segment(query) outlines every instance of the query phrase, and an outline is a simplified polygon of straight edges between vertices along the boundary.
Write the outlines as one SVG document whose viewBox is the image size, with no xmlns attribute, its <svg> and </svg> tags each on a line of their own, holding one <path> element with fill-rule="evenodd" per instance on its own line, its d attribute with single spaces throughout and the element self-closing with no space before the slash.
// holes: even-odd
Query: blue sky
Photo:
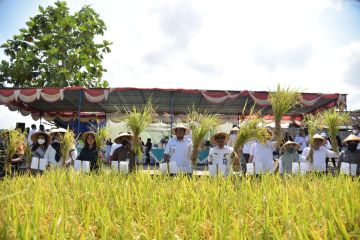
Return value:
<svg viewBox="0 0 360 240">
<path fill-rule="evenodd" d="M 77 11 L 85 4 L 90 4 L 101 16 L 109 28 L 104 37 L 113 42 L 112 51 L 104 60 L 104 65 L 108 71 L 104 77 L 113 86 L 193 88 L 243 90 L 272 90 L 277 83 L 285 84 L 312 92 L 338 93 L 349 93 L 348 101 L 349 109 L 360 109 L 360 2 L 353 0 L 344 1 L 338 0 L 312 0 L 294 1 L 290 0 L 254 1 L 229 0 L 217 1 L 198 0 L 194 1 L 183 0 L 175 1 L 156 0 L 152 1 L 141 0 L 123 1 L 108 0 L 104 1 L 73 1 L 67 1 L 71 11 Z M 47 6 L 55 1 L 27 0 L 0 0 L 0 43 L 18 33 L 18 29 L 25 26 L 27 20 L 38 12 L 38 5 Z M 1 119 L 0 128 L 13 126 L 14 122 L 22 120 L 22 116 L 0 107 L 7 115 L 6 119 Z M 4 55 L 0 51 L 0 59 L 5 59 Z M 31 119 L 26 118 L 26 123 L 32 123 Z"/>
</svg>

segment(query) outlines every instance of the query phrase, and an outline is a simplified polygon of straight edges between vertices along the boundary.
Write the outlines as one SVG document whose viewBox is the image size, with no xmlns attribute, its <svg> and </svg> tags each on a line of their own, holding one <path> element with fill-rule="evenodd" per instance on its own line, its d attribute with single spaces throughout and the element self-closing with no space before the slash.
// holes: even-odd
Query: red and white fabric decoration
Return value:
<svg viewBox="0 0 360 240">
<path fill-rule="evenodd" d="M 202 96 L 208 101 L 215 104 L 220 104 L 227 100 L 228 98 L 233 99 L 239 97 L 241 94 L 241 92 L 237 94 L 232 94 L 227 91 L 211 92 L 205 91 L 201 91 Z"/>
</svg>

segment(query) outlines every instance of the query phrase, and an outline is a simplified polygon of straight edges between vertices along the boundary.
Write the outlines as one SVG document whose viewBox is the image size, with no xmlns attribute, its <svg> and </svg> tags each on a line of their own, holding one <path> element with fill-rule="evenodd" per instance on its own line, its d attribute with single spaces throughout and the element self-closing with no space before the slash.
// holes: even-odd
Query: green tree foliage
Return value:
<svg viewBox="0 0 360 240">
<path fill-rule="evenodd" d="M 98 43 L 95 42 L 95 38 L 100 35 L 104 35 L 106 28 L 104 21 L 100 19 L 99 15 L 89 6 L 83 6 L 81 10 L 71 15 L 65 1 L 57 1 L 54 6 L 49 6 L 45 9 L 41 6 L 39 6 L 40 13 L 32 18 L 26 23 L 27 27 L 20 29 L 20 33 L 1 45 L 8 60 L 2 60 L 0 64 L 0 86 L 11 85 L 15 87 L 58 87 L 75 86 L 98 87 L 108 87 L 108 81 L 102 80 L 102 74 L 107 70 L 102 67 L 102 60 L 105 54 L 110 52 L 110 42 L 105 40 Z"/>
</svg>

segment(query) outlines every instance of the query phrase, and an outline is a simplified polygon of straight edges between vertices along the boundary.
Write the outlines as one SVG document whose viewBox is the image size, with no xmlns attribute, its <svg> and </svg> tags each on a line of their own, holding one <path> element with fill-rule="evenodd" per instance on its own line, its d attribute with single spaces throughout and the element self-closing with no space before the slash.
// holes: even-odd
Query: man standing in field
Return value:
<svg viewBox="0 0 360 240">
<path fill-rule="evenodd" d="M 182 124 L 179 124 L 172 129 L 172 133 L 176 135 L 174 138 L 170 139 L 165 149 L 164 154 L 164 158 L 165 162 L 170 162 L 175 161 L 180 172 L 184 173 L 191 176 L 192 170 L 191 160 L 192 148 L 192 140 L 184 136 L 190 133 L 190 129 Z"/>
<path fill-rule="evenodd" d="M 360 138 L 352 134 L 345 138 L 343 142 L 346 144 L 346 150 L 341 151 L 339 155 L 337 170 L 339 170 L 341 166 L 342 161 L 343 162 L 351 164 L 357 164 L 356 167 L 356 175 L 359 176 L 360 174 L 360 166 L 359 168 L 360 162 L 360 151 L 358 148 L 357 150 L 360 140 Z"/>
<path fill-rule="evenodd" d="M 313 145 L 304 149 L 302 156 L 308 160 L 310 165 L 310 167 L 309 165 L 311 171 L 322 172 L 326 172 L 326 158 L 336 158 L 337 154 L 336 153 L 328 149 L 323 145 L 326 144 L 326 139 L 320 135 L 319 134 L 315 134 L 312 138 L 313 138 Z"/>
<path fill-rule="evenodd" d="M 231 164 L 231 160 L 232 154 L 235 154 L 232 147 L 228 145 L 227 144 L 229 140 L 229 136 L 227 133 L 223 132 L 218 132 L 211 137 L 210 141 L 213 146 L 214 144 L 214 147 L 210 149 L 209 155 L 208 158 L 208 162 L 211 166 L 211 164 L 225 165 L 227 166 L 225 175 L 226 177 L 229 173 L 230 168 Z"/>
</svg>

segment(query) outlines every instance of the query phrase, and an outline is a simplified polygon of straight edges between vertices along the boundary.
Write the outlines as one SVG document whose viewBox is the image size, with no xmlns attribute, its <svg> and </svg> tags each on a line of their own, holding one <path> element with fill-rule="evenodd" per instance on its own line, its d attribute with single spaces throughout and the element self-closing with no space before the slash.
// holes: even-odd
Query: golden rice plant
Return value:
<svg viewBox="0 0 360 240">
<path fill-rule="evenodd" d="M 247 117 L 247 119 L 243 121 L 236 139 L 235 142 L 234 146 L 234 150 L 239 153 L 239 149 L 241 149 L 247 141 L 253 140 L 257 140 L 262 143 L 265 143 L 266 141 L 269 137 L 269 133 L 266 128 L 263 120 L 261 117 L 261 111 L 255 112 L 255 106 L 253 106 L 250 111 L 250 112 Z M 246 103 L 243 109 L 243 116 L 247 105 L 247 103 Z"/>
<path fill-rule="evenodd" d="M 103 162 L 101 157 L 100 157 L 102 150 L 104 147 L 106 143 L 106 139 L 108 138 L 110 134 L 109 133 L 109 129 L 106 127 L 101 127 L 103 128 L 98 128 L 95 133 L 96 148 L 98 152 L 99 155 L 97 159 L 98 166 L 101 168 L 103 166 Z"/>
<path fill-rule="evenodd" d="M 194 105 L 193 105 L 191 109 L 189 111 L 187 115 L 187 120 L 190 124 L 190 128 L 192 133 L 192 139 L 193 149 L 191 157 L 192 165 L 195 167 L 197 163 L 197 159 L 200 149 L 201 144 L 203 143 L 207 134 L 218 126 L 220 122 L 219 116 L 214 114 L 212 114 L 205 110 L 202 114 L 196 109 Z"/>
<path fill-rule="evenodd" d="M 304 116 L 303 127 L 307 128 L 308 130 L 309 141 L 310 147 L 312 147 L 314 142 L 313 137 L 320 128 L 321 130 L 321 125 L 322 125 L 320 116 L 318 114 L 312 115 L 313 114 L 309 114 Z M 309 157 L 310 161 L 313 161 L 313 156 L 312 153 Z"/>
<path fill-rule="evenodd" d="M 5 166 L 5 170 L 7 173 L 11 173 L 11 160 L 14 154 L 21 152 L 24 156 L 28 149 L 27 136 L 27 134 L 20 131 L 22 130 L 18 129 L 11 129 L 2 132 L 2 137 L 5 141 L 5 148 L 6 146 L 5 153 L 6 159 Z"/>
<path fill-rule="evenodd" d="M 260 178 L 219 177 L 215 178 L 199 177 L 191 179 L 183 176 L 170 177 L 162 175 L 153 177 L 146 171 L 130 176 L 119 175 L 112 171 L 101 171 L 96 174 L 77 174 L 72 169 L 68 171 L 60 170 L 52 170 L 36 177 L 22 176 L 13 178 L 5 177 L 0 183 L 0 239 L 155 239 L 357 239 L 360 235 L 360 202 L 356 196 L 360 195 L 360 177 L 354 178 L 342 175 L 337 176 L 299 175 L 282 176 L 276 175 L 264 175 Z"/>
<path fill-rule="evenodd" d="M 281 129 L 281 125 L 280 125 L 282 117 L 298 104 L 298 99 L 300 94 L 298 89 L 296 89 L 288 87 L 283 87 L 279 84 L 278 84 L 275 91 L 274 92 L 270 92 L 269 96 L 269 100 L 271 105 L 275 123 L 275 129 L 274 134 L 279 146 L 282 144 L 283 139 Z"/>
<path fill-rule="evenodd" d="M 134 137 L 134 141 L 133 145 L 136 156 L 137 155 L 138 159 L 142 159 L 142 143 L 140 140 L 140 134 L 151 124 L 153 120 L 153 116 L 155 113 L 155 109 L 152 104 L 152 98 L 150 97 L 143 108 L 139 109 L 134 106 L 133 107 L 131 111 L 130 111 L 126 109 L 125 117 L 124 115 L 123 119 L 125 122 L 128 129 L 133 133 Z"/>
<path fill-rule="evenodd" d="M 322 112 L 320 115 L 320 120 L 322 123 L 323 127 L 327 127 L 328 133 L 330 138 L 333 151 L 334 151 L 339 154 L 339 150 L 336 138 L 337 132 L 338 134 L 339 127 L 346 124 L 350 121 L 350 117 L 348 113 L 335 111 L 337 110 L 336 109 L 333 109 Z"/>
<path fill-rule="evenodd" d="M 70 151 L 74 148 L 75 144 L 75 136 L 73 132 L 68 128 L 66 133 L 64 133 L 60 146 L 60 150 L 61 156 L 62 166 L 66 165 L 65 164 L 66 159 L 68 159 L 70 155 Z"/>
</svg>

